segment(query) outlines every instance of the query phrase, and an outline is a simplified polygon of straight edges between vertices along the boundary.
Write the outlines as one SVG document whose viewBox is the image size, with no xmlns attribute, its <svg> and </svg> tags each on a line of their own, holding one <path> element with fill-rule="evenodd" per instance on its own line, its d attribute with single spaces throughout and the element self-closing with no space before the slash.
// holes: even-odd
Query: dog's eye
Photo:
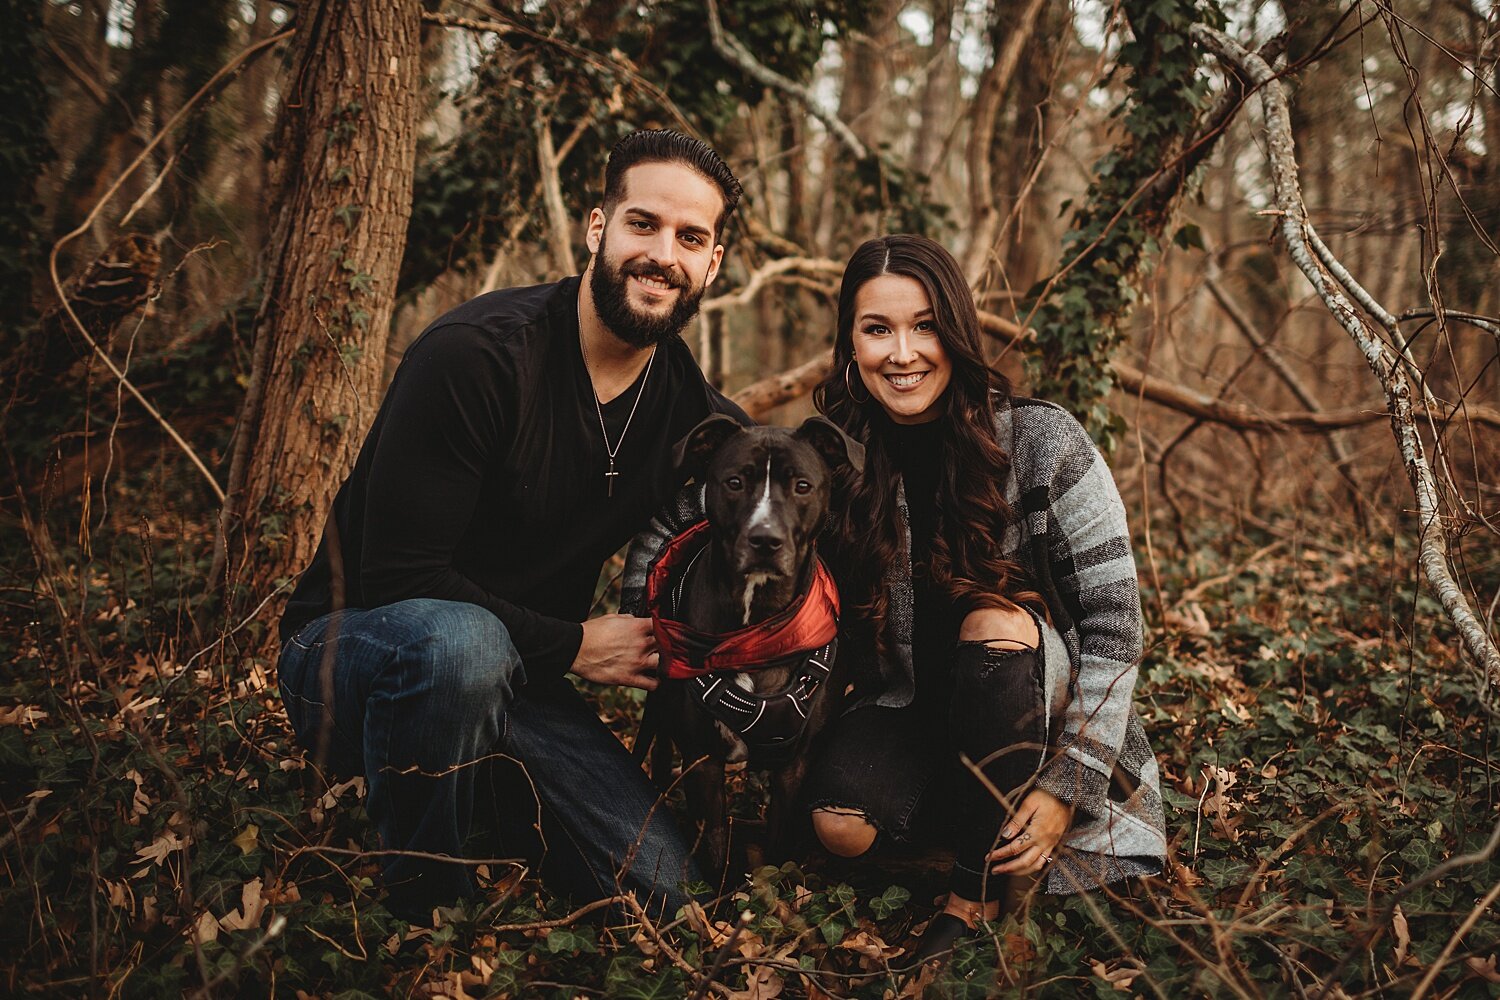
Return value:
<svg viewBox="0 0 1500 1000">
<path fill-rule="evenodd" d="M 725 480 L 725 487 L 730 490 L 737 491 L 743 488 L 743 482 L 741 478 L 737 476 L 732 476 Z"/>
<path fill-rule="evenodd" d="M 795 484 L 794 489 L 797 495 L 805 495 L 809 493 L 813 490 L 813 485 L 810 481 L 804 480 L 798 480 Z"/>
</svg>

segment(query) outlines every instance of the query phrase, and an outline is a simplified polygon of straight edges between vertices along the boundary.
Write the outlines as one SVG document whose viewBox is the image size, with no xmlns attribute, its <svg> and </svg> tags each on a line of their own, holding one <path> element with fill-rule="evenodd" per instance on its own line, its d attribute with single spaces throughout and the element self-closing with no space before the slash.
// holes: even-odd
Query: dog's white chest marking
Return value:
<svg viewBox="0 0 1500 1000">
<path fill-rule="evenodd" d="M 737 733 L 723 722 L 715 718 L 714 725 L 726 749 L 725 762 L 730 764 L 748 761 L 750 754 L 749 746 Z M 753 680 L 747 673 L 736 673 L 732 679 L 733 683 L 749 693 L 754 691 Z"/>
<path fill-rule="evenodd" d="M 750 753 L 748 745 L 732 730 L 723 723 L 716 720 L 714 724 L 725 743 L 729 748 L 725 759 L 726 763 L 738 763 L 749 760 Z"/>
<path fill-rule="evenodd" d="M 747 626 L 751 624 L 753 599 L 757 588 L 769 580 L 770 574 L 753 572 L 746 575 L 743 603 L 743 624 Z"/>
</svg>

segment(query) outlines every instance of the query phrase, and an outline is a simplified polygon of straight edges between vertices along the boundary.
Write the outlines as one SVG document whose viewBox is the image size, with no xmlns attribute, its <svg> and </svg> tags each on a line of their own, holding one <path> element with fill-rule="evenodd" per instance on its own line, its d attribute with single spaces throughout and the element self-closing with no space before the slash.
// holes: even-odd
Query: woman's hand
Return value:
<svg viewBox="0 0 1500 1000">
<path fill-rule="evenodd" d="M 1001 832 L 1008 842 L 987 855 L 987 861 L 992 864 L 991 872 L 997 874 L 1031 874 L 1041 871 L 1051 860 L 1063 836 L 1071 825 L 1074 809 L 1049 792 L 1036 787 L 1021 802 L 1015 816 L 1008 821 Z"/>
</svg>

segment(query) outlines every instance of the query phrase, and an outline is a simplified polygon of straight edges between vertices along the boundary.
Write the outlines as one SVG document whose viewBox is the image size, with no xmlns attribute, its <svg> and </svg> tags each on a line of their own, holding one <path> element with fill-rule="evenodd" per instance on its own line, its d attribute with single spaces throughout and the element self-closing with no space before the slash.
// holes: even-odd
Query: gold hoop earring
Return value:
<svg viewBox="0 0 1500 1000">
<path fill-rule="evenodd" d="M 858 399 L 853 390 L 850 375 L 850 370 L 852 367 L 852 359 L 846 365 L 845 374 L 846 390 L 851 400 L 858 404 L 868 403 L 871 397 L 867 388 L 865 400 Z"/>
</svg>

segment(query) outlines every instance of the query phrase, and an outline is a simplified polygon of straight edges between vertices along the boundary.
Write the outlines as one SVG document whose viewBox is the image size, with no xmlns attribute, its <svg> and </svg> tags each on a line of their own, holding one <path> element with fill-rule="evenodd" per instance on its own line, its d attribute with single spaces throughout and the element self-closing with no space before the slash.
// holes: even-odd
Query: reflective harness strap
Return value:
<svg viewBox="0 0 1500 1000">
<path fill-rule="evenodd" d="M 802 664 L 784 689 L 770 694 L 760 694 L 741 688 L 735 681 L 735 672 L 723 671 L 690 679 L 691 688 L 709 714 L 739 736 L 750 749 L 753 761 L 759 765 L 774 766 L 784 763 L 806 726 L 812 697 L 829 675 L 837 647 L 835 638 L 822 647 L 801 655 Z"/>
</svg>

